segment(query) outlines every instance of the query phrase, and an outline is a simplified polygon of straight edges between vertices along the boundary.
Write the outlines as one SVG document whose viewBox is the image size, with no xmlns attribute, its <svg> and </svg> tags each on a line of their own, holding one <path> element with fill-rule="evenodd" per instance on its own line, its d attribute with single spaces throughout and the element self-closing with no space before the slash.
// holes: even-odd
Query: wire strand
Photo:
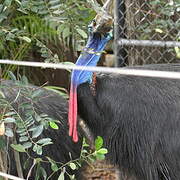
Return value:
<svg viewBox="0 0 180 180">
<path fill-rule="evenodd" d="M 165 71 L 149 70 L 131 69 L 119 68 L 101 67 L 91 67 L 71 65 L 66 65 L 61 63 L 59 64 L 51 63 L 33 62 L 22 61 L 6 60 L 0 60 L 0 64 L 11 64 L 21 66 L 38 67 L 45 68 L 60 69 L 64 69 L 79 70 L 96 72 L 109 73 L 113 73 L 125 75 L 139 76 L 152 77 L 165 78 L 180 79 L 180 72 Z"/>
<path fill-rule="evenodd" d="M 124 39 L 122 38 L 117 41 L 117 42 L 119 46 L 136 46 L 151 47 L 162 47 L 167 48 L 180 47 L 180 42 L 178 41 L 168 41 L 152 40 L 144 40 L 128 39 Z"/>
<path fill-rule="evenodd" d="M 0 171 L 0 176 L 5 177 L 12 180 L 24 180 L 24 179 L 11 175 L 1 172 Z"/>
</svg>

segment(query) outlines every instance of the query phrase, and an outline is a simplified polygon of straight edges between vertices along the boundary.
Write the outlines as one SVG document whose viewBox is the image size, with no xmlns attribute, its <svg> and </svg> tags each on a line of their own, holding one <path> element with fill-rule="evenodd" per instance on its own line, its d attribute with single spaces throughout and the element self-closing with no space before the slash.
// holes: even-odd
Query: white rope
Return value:
<svg viewBox="0 0 180 180">
<path fill-rule="evenodd" d="M 99 67 L 91 67 L 70 65 L 60 64 L 51 63 L 33 62 L 20 61 L 6 60 L 0 60 L 0 64 L 9 64 L 21 66 L 39 67 L 44 68 L 63 69 L 81 70 L 97 72 L 110 73 L 115 73 L 124 75 L 143 76 L 150 77 L 169 78 L 176 79 L 180 79 L 180 72 L 161 71 L 151 70 L 130 69 L 120 68 Z"/>
<path fill-rule="evenodd" d="M 13 180 L 24 180 L 24 179 L 11 175 L 1 172 L 0 171 L 0 176 Z"/>
</svg>

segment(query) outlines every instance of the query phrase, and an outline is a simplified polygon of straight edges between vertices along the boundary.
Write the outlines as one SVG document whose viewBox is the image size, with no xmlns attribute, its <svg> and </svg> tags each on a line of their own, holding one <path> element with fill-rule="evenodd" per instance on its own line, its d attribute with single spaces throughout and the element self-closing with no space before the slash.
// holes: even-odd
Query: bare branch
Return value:
<svg viewBox="0 0 180 180">
<path fill-rule="evenodd" d="M 23 172 L 21 164 L 19 152 L 18 152 L 14 150 L 14 155 L 16 166 L 17 171 L 18 175 L 20 178 L 25 178 L 23 176 Z M 17 144 L 16 137 L 14 137 L 13 142 L 15 144 Z"/>
</svg>

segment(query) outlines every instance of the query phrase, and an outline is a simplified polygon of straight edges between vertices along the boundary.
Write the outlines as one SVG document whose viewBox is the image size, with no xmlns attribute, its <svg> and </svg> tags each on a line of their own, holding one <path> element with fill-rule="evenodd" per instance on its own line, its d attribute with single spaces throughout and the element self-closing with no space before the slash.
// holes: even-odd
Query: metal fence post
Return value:
<svg viewBox="0 0 180 180">
<path fill-rule="evenodd" d="M 114 6 L 115 7 L 114 10 L 114 52 L 116 59 L 115 66 L 118 67 L 123 66 L 125 61 L 126 61 L 127 54 L 123 47 L 118 45 L 117 41 L 121 38 L 125 38 L 125 5 L 124 0 L 115 0 L 114 3 L 115 3 Z"/>
</svg>

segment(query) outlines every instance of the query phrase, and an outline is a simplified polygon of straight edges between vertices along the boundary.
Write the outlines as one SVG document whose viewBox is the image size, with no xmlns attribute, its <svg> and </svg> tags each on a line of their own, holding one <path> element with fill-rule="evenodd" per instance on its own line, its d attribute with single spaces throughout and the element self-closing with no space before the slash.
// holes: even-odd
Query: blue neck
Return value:
<svg viewBox="0 0 180 180">
<path fill-rule="evenodd" d="M 107 36 L 102 36 L 102 35 L 98 33 L 95 33 L 90 35 L 88 41 L 84 50 L 79 57 L 76 63 L 76 65 L 85 66 L 96 66 L 100 58 L 102 50 L 103 51 L 105 47 L 105 46 L 107 43 L 111 38 L 110 34 L 105 35 Z M 82 83 L 87 82 L 91 83 L 92 79 L 92 75 L 93 73 L 89 71 L 77 70 L 73 70 L 72 73 L 71 79 L 71 83 L 72 83 L 77 86 Z"/>
</svg>

